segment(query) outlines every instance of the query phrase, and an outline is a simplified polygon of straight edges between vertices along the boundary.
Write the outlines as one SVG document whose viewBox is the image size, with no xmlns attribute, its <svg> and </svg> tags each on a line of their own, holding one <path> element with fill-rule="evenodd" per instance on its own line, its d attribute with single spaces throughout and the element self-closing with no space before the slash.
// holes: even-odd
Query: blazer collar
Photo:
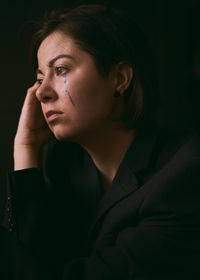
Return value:
<svg viewBox="0 0 200 280">
<path fill-rule="evenodd" d="M 136 176 L 136 172 L 146 169 L 149 165 L 153 149 L 157 138 L 157 133 L 154 131 L 146 130 L 138 133 L 133 142 L 129 148 L 123 160 L 111 185 L 98 204 L 94 213 L 91 226 L 91 231 L 93 231 L 98 223 L 101 217 L 111 208 L 117 203 L 135 191 L 139 188 L 139 184 Z"/>
</svg>

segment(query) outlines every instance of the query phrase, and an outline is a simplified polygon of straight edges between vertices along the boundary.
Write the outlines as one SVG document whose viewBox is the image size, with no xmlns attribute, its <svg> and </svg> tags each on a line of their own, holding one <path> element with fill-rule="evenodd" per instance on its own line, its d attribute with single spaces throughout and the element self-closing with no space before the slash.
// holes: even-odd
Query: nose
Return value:
<svg viewBox="0 0 200 280">
<path fill-rule="evenodd" d="M 57 94 L 52 83 L 49 81 L 44 79 L 36 91 L 36 96 L 38 100 L 42 103 L 46 103 L 57 99 Z"/>
</svg>

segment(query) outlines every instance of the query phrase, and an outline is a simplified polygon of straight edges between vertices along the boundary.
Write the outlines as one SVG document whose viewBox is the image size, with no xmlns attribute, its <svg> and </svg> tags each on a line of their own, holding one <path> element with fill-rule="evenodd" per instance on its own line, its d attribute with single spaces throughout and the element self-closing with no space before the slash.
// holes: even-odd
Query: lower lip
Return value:
<svg viewBox="0 0 200 280">
<path fill-rule="evenodd" d="M 61 114 L 60 113 L 56 113 L 54 114 L 50 116 L 49 116 L 47 120 L 48 120 L 48 123 L 52 123 L 58 120 Z"/>
</svg>

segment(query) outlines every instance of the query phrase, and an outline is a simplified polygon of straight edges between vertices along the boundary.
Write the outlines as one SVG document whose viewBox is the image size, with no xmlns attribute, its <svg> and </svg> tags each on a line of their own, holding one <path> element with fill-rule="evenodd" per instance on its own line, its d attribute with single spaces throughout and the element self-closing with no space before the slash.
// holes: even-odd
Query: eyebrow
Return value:
<svg viewBox="0 0 200 280">
<path fill-rule="evenodd" d="M 57 56 L 52 59 L 48 62 L 48 67 L 51 67 L 49 68 L 53 67 L 54 63 L 58 60 L 62 58 L 66 58 L 74 60 L 74 57 L 70 55 L 65 54 L 61 54 Z M 43 72 L 39 69 L 36 70 L 36 75 L 39 74 L 43 74 Z"/>
</svg>

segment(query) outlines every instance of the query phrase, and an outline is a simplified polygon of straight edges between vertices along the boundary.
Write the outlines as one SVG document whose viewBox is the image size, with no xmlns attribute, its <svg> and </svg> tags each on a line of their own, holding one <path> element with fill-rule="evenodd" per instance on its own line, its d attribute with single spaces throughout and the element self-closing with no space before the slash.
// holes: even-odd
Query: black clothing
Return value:
<svg viewBox="0 0 200 280">
<path fill-rule="evenodd" d="M 87 152 L 77 144 L 71 143 L 62 143 L 55 140 L 48 144 L 43 151 L 41 166 L 43 170 L 33 169 L 23 170 L 10 173 L 8 191 L 11 196 L 15 234 L 34 260 L 37 271 L 42 279 L 85 280 L 110 280 L 169 279 L 197 279 L 197 274 L 200 276 L 198 263 L 200 259 L 200 138 L 198 134 L 189 136 L 159 131 L 145 131 L 138 134 L 126 154 L 111 185 L 104 195 L 98 172 Z"/>
</svg>

